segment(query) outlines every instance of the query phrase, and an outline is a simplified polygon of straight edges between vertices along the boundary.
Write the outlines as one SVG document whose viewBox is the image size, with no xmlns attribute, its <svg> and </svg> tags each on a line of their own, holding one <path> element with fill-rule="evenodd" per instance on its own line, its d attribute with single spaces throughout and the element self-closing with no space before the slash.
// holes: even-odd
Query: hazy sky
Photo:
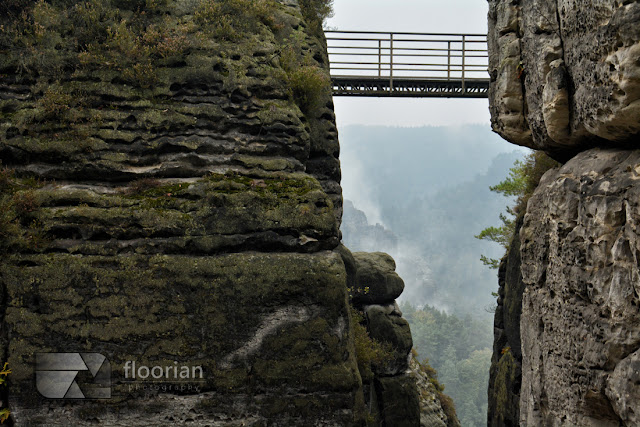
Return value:
<svg viewBox="0 0 640 427">
<path fill-rule="evenodd" d="M 401 32 L 487 33 L 487 0 L 334 0 L 335 15 L 326 23 L 330 28 L 341 30 L 392 31 Z M 487 99 L 384 98 L 335 97 L 334 101 L 339 126 L 356 124 L 403 126 L 442 125 L 453 125 L 463 123 L 489 123 L 488 103 Z"/>
</svg>

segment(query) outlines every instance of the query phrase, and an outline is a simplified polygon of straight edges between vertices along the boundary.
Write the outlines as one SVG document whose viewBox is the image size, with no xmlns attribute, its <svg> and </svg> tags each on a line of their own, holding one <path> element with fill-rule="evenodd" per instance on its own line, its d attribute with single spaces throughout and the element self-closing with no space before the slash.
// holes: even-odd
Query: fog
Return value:
<svg viewBox="0 0 640 427">
<path fill-rule="evenodd" d="M 352 202 L 355 209 L 363 212 L 371 229 L 352 226 L 354 211 L 346 206 L 343 230 L 345 244 L 353 250 L 387 251 L 396 259 L 398 272 L 404 280 L 406 287 L 402 298 L 421 304 L 428 304 L 448 312 L 488 317 L 486 310 L 495 301 L 490 293 L 497 290 L 496 271 L 484 266 L 480 260 L 482 254 L 495 258 L 501 257 L 503 250 L 499 245 L 473 238 L 484 228 L 499 224 L 499 215 L 511 201 L 489 190 L 489 186 L 496 184 L 506 177 L 515 160 L 522 157 L 526 151 L 507 143 L 490 131 L 489 126 L 468 125 L 455 127 L 430 127 L 410 128 L 370 126 L 348 126 L 340 128 L 343 198 Z"/>
</svg>

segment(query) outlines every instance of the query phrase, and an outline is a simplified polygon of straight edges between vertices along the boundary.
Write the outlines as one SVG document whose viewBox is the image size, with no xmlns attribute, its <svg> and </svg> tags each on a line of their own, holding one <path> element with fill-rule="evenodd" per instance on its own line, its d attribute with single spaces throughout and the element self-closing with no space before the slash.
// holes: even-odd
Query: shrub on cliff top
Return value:
<svg viewBox="0 0 640 427">
<path fill-rule="evenodd" d="M 234 40 L 240 38 L 243 33 L 256 31 L 259 24 L 260 23 L 270 26 L 274 24 L 274 19 L 273 14 L 277 5 L 274 0 L 202 0 L 196 10 L 194 14 L 197 23 L 201 25 L 208 25 L 212 27 L 213 35 L 217 38 L 228 40 Z"/>
<path fill-rule="evenodd" d="M 306 42 L 306 35 L 299 31 L 293 33 L 290 38 L 285 40 L 287 44 L 280 53 L 280 64 L 284 72 L 284 79 L 291 92 L 292 98 L 300 108 L 302 112 L 307 114 L 316 112 L 331 96 L 331 84 L 328 72 L 324 69 L 318 66 L 315 61 L 303 48 Z"/>
<path fill-rule="evenodd" d="M 326 71 L 317 66 L 302 66 L 289 74 L 289 82 L 293 95 L 295 101 L 303 112 L 312 112 L 321 106 L 323 102 L 330 94 L 330 79 Z"/>
<path fill-rule="evenodd" d="M 311 26 L 314 31 L 318 33 L 322 31 L 322 26 L 325 20 L 333 15 L 333 0 L 300 0 L 299 3 L 304 17 Z"/>
</svg>

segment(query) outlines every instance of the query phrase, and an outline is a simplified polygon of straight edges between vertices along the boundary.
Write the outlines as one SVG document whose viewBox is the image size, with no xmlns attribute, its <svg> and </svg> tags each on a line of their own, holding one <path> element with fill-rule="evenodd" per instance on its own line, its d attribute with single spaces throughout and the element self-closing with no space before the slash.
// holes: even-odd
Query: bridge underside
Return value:
<svg viewBox="0 0 640 427">
<path fill-rule="evenodd" d="M 333 96 L 359 96 L 382 97 L 436 97 L 459 98 L 486 98 L 490 79 L 458 80 L 444 80 L 417 78 L 395 78 L 391 81 L 388 77 L 372 77 L 368 76 L 356 77 L 351 76 L 347 77 L 334 76 L 332 80 Z"/>
</svg>

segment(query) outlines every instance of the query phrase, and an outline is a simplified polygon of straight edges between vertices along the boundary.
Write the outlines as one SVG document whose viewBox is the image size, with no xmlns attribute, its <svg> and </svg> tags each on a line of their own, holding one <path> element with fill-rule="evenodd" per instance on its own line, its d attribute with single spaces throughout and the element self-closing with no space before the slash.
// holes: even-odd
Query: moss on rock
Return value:
<svg viewBox="0 0 640 427">
<path fill-rule="evenodd" d="M 321 35 L 311 35 L 300 8 L 287 2 L 231 0 L 71 1 L 23 1 L 21 14 L 16 1 L 0 12 L 0 158 L 16 171 L 6 191 L 2 187 L 2 224 L 13 230 L 2 235 L 12 254 L 2 259 L 0 285 L 6 298 L 0 354 L 7 354 L 14 372 L 9 393 L 18 424 L 43 423 L 83 425 L 93 423 L 156 423 L 217 420 L 309 426 L 309 420 L 326 425 L 352 424 L 362 398 L 347 309 L 346 272 L 341 256 L 329 251 L 338 245 L 339 192 L 336 132 L 325 121 L 332 116 L 328 84 L 290 86 L 291 78 L 302 69 L 326 77 L 328 70 Z M 78 402 L 49 401 L 38 397 L 33 376 L 34 354 L 44 352 L 98 352 L 109 358 L 113 371 L 113 399 L 90 408 Z M 200 390 L 180 393 L 131 391 L 123 376 L 124 364 L 131 359 L 141 364 L 165 366 L 179 361 L 202 366 L 207 376 Z M 294 35 L 297 39 L 291 62 L 281 60 Z M 46 237 L 46 246 L 32 242 L 31 225 Z M 43 185 L 25 186 L 33 178 L 43 180 Z"/>
<path fill-rule="evenodd" d="M 21 338 L 10 341 L 9 362 L 13 368 L 11 393 L 16 399 L 33 398 L 35 391 L 24 385 L 31 380 L 34 353 L 40 351 L 79 351 L 96 350 L 104 353 L 116 368 L 114 393 L 122 392 L 126 386 L 120 369 L 125 360 L 153 363 L 164 360 L 184 360 L 203 367 L 208 374 L 205 389 L 240 393 L 256 387 L 279 387 L 287 385 L 320 391 L 351 394 L 358 386 L 359 380 L 353 357 L 346 357 L 344 350 L 349 336 L 344 332 L 346 292 L 342 262 L 336 254 L 327 252 L 315 254 L 271 254 L 251 253 L 224 255 L 216 257 L 166 256 L 95 257 L 54 254 L 47 256 L 15 257 L 3 269 L 2 279 L 8 298 L 5 322 L 11 334 Z M 296 316 L 296 310 L 304 310 L 305 316 Z"/>
</svg>

